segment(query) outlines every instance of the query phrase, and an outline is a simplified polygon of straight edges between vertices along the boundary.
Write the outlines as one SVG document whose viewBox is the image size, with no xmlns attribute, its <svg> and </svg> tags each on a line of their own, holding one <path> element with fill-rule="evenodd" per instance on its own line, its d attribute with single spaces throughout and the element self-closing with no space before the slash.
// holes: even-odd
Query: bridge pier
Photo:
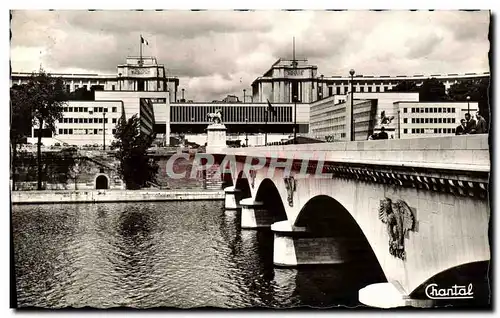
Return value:
<svg viewBox="0 0 500 318">
<path fill-rule="evenodd" d="M 246 198 L 241 200 L 239 204 L 241 207 L 241 228 L 249 229 L 266 228 L 270 228 L 274 220 L 272 213 L 272 211 L 268 211 L 264 206 L 264 202 L 256 201 L 252 198 Z"/>
<path fill-rule="evenodd" d="M 305 227 L 292 227 L 288 221 L 281 221 L 272 224 L 271 229 L 274 233 L 274 240 L 273 263 L 278 266 L 285 267 L 293 267 L 301 265 L 336 264 L 344 263 L 352 260 L 352 255 L 348 248 L 350 243 L 341 237 L 318 237 L 307 231 Z"/>
<path fill-rule="evenodd" d="M 431 299 L 412 299 L 400 291 L 391 283 L 378 283 L 369 285 L 361 289 L 358 294 L 360 302 L 371 307 L 385 308 L 408 307 L 412 307 L 427 308 L 432 307 L 436 303 Z"/>
<path fill-rule="evenodd" d="M 239 196 L 241 192 L 241 191 L 237 189 L 236 190 L 234 186 L 232 186 L 224 188 L 225 196 L 225 209 L 229 210 L 233 210 L 241 208 L 240 207 L 238 203 L 239 201 Z"/>
</svg>

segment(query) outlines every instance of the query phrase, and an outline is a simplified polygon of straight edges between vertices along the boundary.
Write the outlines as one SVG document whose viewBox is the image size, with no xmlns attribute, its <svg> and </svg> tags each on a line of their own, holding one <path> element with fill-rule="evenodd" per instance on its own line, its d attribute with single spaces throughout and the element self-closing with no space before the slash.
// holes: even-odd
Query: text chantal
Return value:
<svg viewBox="0 0 500 318">
<path fill-rule="evenodd" d="M 467 286 L 460 286 L 455 284 L 451 287 L 447 288 L 439 288 L 437 284 L 433 283 L 428 285 L 425 290 L 426 295 L 431 299 L 469 299 L 473 298 L 473 286 L 471 283 Z"/>
</svg>

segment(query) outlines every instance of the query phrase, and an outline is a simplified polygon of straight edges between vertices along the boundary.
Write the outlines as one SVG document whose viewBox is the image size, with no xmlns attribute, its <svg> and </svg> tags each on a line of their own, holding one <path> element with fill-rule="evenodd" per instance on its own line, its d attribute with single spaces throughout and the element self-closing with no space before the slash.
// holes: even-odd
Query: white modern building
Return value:
<svg viewBox="0 0 500 318">
<path fill-rule="evenodd" d="M 383 126 L 390 139 L 400 139 L 452 135 L 462 119 L 468 111 L 473 115 L 478 111 L 478 102 L 418 102 L 419 93 L 404 93 L 388 92 L 386 93 L 354 93 L 353 109 L 354 113 L 354 140 L 365 140 L 373 134 L 378 134 Z M 345 101 L 335 102 L 335 97 L 329 97 L 311 104 L 310 127 L 310 137 L 316 138 L 327 141 L 343 141 L 348 140 L 351 127 L 350 112 L 350 95 L 348 94 Z"/>
<path fill-rule="evenodd" d="M 111 90 L 96 90 L 94 101 L 68 101 L 63 112 L 63 118 L 56 125 L 56 129 L 54 134 L 47 129 L 42 129 L 42 143 L 47 146 L 59 143 L 79 146 L 90 145 L 110 145 L 114 140 L 114 134 L 118 120 L 123 114 L 127 120 L 134 115 L 139 116 L 142 131 L 149 134 L 156 133 L 168 144 L 170 132 L 170 93 L 167 89 L 169 82 L 164 81 L 164 66 L 156 63 L 156 58 L 127 58 L 127 63 L 118 66 L 120 79 L 116 83 L 119 87 L 118 91 L 112 81 L 108 81 L 104 88 L 111 86 Z M 38 127 L 32 127 L 32 137 L 27 140 L 31 143 L 37 143 Z M 63 76 L 63 80 L 68 84 L 68 79 Z M 92 83 L 92 79 L 87 79 Z"/>
<path fill-rule="evenodd" d="M 401 138 L 414 138 L 434 136 L 441 136 L 455 134 L 456 127 L 460 124 L 460 120 L 465 118 L 465 114 L 469 112 L 473 118 L 478 110 L 478 102 L 421 102 L 417 103 L 413 102 L 396 102 L 395 105 L 400 111 L 401 124 L 400 129 Z"/>
</svg>

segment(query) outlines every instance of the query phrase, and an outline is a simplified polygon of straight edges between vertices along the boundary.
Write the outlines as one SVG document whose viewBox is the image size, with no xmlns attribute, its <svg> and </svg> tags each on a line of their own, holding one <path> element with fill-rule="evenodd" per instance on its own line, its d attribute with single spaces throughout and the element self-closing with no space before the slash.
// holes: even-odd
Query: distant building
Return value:
<svg viewBox="0 0 500 318">
<path fill-rule="evenodd" d="M 139 58 L 127 58 L 127 64 L 117 66 L 120 71 L 119 90 L 114 89 L 99 91 L 95 91 L 95 101 L 68 101 L 63 113 L 63 118 L 56 125 L 55 135 L 48 129 L 42 129 L 42 141 L 45 146 L 57 143 L 65 143 L 79 146 L 96 144 L 100 146 L 104 144 L 109 146 L 114 140 L 115 126 L 124 112 L 126 120 L 136 114 L 140 117 L 140 130 L 148 134 L 156 133 L 168 145 L 170 133 L 170 95 L 163 84 L 168 82 L 159 79 L 164 74 L 162 65 L 155 64 L 157 59 L 151 58 L 144 58 L 144 63 L 138 63 Z M 27 140 L 31 143 L 37 143 L 38 127 L 32 127 L 32 137 Z"/>
<path fill-rule="evenodd" d="M 478 109 L 478 102 L 422 102 L 418 102 L 418 93 L 389 93 L 354 93 L 354 114 L 355 140 L 367 140 L 371 135 L 379 133 L 383 126 L 390 138 L 397 139 L 452 135 L 469 108 L 473 115 Z M 350 95 L 346 95 L 346 100 L 344 101 L 335 96 L 330 97 L 315 102 L 310 105 L 310 131 L 309 136 L 330 142 L 335 141 L 346 141 L 350 131 Z"/>
<path fill-rule="evenodd" d="M 318 74 L 317 66 L 309 64 L 306 59 L 289 60 L 280 59 L 273 64 L 270 69 L 252 83 L 252 94 L 244 96 L 252 103 L 242 103 L 237 95 L 228 95 L 222 101 L 198 102 L 184 99 L 184 90 L 178 95 L 179 78 L 166 75 L 164 66 L 153 57 L 128 57 L 125 63 L 117 66 L 117 75 L 77 74 L 51 74 L 64 79 L 67 90 L 71 92 L 79 88 L 96 88 L 93 101 L 70 101 L 64 111 L 64 118 L 56 124 L 55 135 L 46 129 L 42 130 L 43 142 L 47 145 L 57 142 L 78 145 L 112 143 L 116 123 L 123 111 L 127 119 L 136 114 L 140 117 L 142 131 L 149 133 L 154 133 L 162 144 L 169 145 L 170 135 L 186 134 L 186 138 L 199 144 L 204 144 L 206 128 L 209 123 L 207 115 L 221 109 L 223 122 L 226 126 L 228 139 L 241 140 L 249 139 L 249 145 L 262 144 L 267 131 L 269 142 L 281 142 L 293 136 L 295 122 L 299 135 L 332 140 L 345 140 L 350 130 L 350 78 L 346 76 L 334 76 L 326 77 Z M 398 110 L 405 108 L 404 103 L 414 102 L 420 105 L 417 92 L 387 92 L 401 81 L 421 81 L 432 76 L 443 82 L 447 88 L 457 81 L 469 79 L 489 78 L 489 73 L 480 74 L 468 73 L 464 75 L 455 74 L 422 76 L 369 76 L 355 75 L 354 80 L 354 108 L 355 140 L 366 139 L 369 134 L 377 133 L 383 126 L 391 138 L 409 138 L 436 131 L 436 135 L 450 132 L 458 125 L 457 118 L 448 113 L 439 121 L 440 116 L 431 117 L 420 112 L 411 113 L 409 109 L 415 108 L 420 110 L 420 106 L 407 107 L 407 113 L 400 112 L 402 122 L 399 126 Z M 11 85 L 24 83 L 30 78 L 30 73 L 12 72 Z M 34 143 L 38 134 L 38 127 L 34 127 L 29 142 Z M 269 99 L 276 111 L 276 116 L 267 113 Z M 446 121 L 447 126 L 428 126 L 431 120 L 433 125 L 439 125 Z M 471 103 L 471 109 L 477 109 L 477 103 Z"/>
<path fill-rule="evenodd" d="M 476 102 L 445 102 L 398 102 L 394 104 L 400 110 L 401 124 L 400 130 L 401 132 L 401 138 L 413 138 L 433 136 L 441 136 L 455 134 L 455 129 L 460 123 L 460 119 L 464 119 L 466 113 L 470 110 L 472 117 L 478 110 L 478 103 Z"/>
<path fill-rule="evenodd" d="M 311 104 L 310 117 L 310 136 L 322 140 L 330 142 L 337 141 L 345 141 L 347 136 L 347 128 L 348 124 L 347 117 L 347 113 L 351 105 L 342 100 L 336 104 L 332 97 L 322 100 L 315 103 Z M 377 108 L 377 98 L 370 100 L 354 100 L 354 104 L 355 132 L 355 140 L 366 140 L 369 135 L 373 134 L 375 119 L 375 115 Z"/>
<path fill-rule="evenodd" d="M 65 83 L 65 87 L 68 92 L 72 92 L 79 88 L 85 88 L 89 89 L 93 86 L 99 85 L 106 91 L 166 91 L 170 92 L 170 102 L 175 102 L 178 92 L 179 81 L 178 77 L 172 76 L 166 76 L 164 65 L 158 63 L 155 57 L 127 57 L 126 62 L 117 66 L 117 73 L 109 75 L 87 74 L 51 73 L 52 76 L 61 77 Z M 21 72 L 11 72 L 10 85 L 26 83 L 31 75 L 31 73 Z"/>
<path fill-rule="evenodd" d="M 415 92 L 410 93 L 396 92 L 389 92 L 385 93 L 354 93 L 354 112 L 355 140 L 365 140 L 371 135 L 380 131 L 382 125 L 390 137 L 396 138 L 398 120 L 397 115 L 398 111 L 397 106 L 393 103 L 401 101 L 413 101 L 418 102 L 419 98 L 419 94 Z M 345 95 L 336 95 L 314 102 L 310 104 L 310 136 L 314 138 L 327 139 L 330 141 L 338 141 L 345 140 L 349 135 L 351 125 L 350 116 L 350 94 Z"/>
<path fill-rule="evenodd" d="M 227 95 L 222 101 L 222 102 L 227 103 L 239 103 L 240 101 L 238 97 L 234 95 Z"/>
<path fill-rule="evenodd" d="M 293 61 L 288 59 L 278 59 L 263 75 L 255 79 L 252 84 L 252 94 L 254 102 L 266 102 L 268 98 L 269 101 L 277 103 L 287 103 L 294 102 L 293 98 L 295 95 L 297 101 L 303 103 L 311 103 L 324 98 L 336 95 L 344 95 L 348 93 L 350 89 L 350 77 L 348 74 L 337 76 L 324 76 L 318 73 L 318 69 L 316 65 L 309 64 L 307 59 L 297 59 L 295 68 L 293 65 Z M 355 93 L 374 93 L 387 92 L 400 83 L 404 81 L 414 81 L 419 85 L 426 79 L 431 78 L 435 78 L 444 84 L 447 90 L 455 83 L 460 81 L 472 79 L 489 78 L 491 73 L 486 72 L 482 73 L 448 74 L 439 74 L 397 75 L 395 76 L 383 75 L 376 76 L 355 74 L 353 84 Z"/>
</svg>

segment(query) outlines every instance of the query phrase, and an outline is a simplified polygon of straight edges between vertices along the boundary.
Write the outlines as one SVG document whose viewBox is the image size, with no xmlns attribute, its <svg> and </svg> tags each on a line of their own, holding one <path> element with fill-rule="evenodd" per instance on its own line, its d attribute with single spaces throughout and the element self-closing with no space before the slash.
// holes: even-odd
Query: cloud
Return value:
<svg viewBox="0 0 500 318">
<path fill-rule="evenodd" d="M 434 33 L 432 33 L 425 36 L 421 34 L 416 37 L 410 39 L 406 42 L 408 49 L 407 57 L 411 59 L 425 58 L 426 57 L 433 52 L 433 50 L 439 46 L 443 39 L 442 37 Z"/>
<path fill-rule="evenodd" d="M 198 101 L 221 99 L 228 94 L 242 95 L 242 90 L 251 91 L 250 85 L 256 77 L 261 76 L 279 57 L 292 58 L 292 38 L 295 37 L 297 58 L 308 58 L 309 64 L 318 65 L 318 73 L 327 76 L 348 74 L 350 68 L 354 68 L 357 74 L 374 75 L 398 75 L 479 72 L 489 71 L 487 54 L 490 46 L 488 40 L 489 12 L 437 11 L 386 11 L 382 12 L 364 11 L 329 12 L 325 11 L 252 11 L 246 12 L 224 11 L 111 11 L 14 11 L 12 21 L 11 59 L 13 71 L 32 71 L 42 63 L 45 68 L 54 72 L 75 72 L 115 74 L 117 65 L 124 63 L 126 56 L 139 56 L 139 34 L 143 35 L 150 44 L 143 47 L 145 56 L 154 56 L 167 68 L 167 74 L 180 77 L 180 88 L 185 88 L 189 98 Z"/>
</svg>

